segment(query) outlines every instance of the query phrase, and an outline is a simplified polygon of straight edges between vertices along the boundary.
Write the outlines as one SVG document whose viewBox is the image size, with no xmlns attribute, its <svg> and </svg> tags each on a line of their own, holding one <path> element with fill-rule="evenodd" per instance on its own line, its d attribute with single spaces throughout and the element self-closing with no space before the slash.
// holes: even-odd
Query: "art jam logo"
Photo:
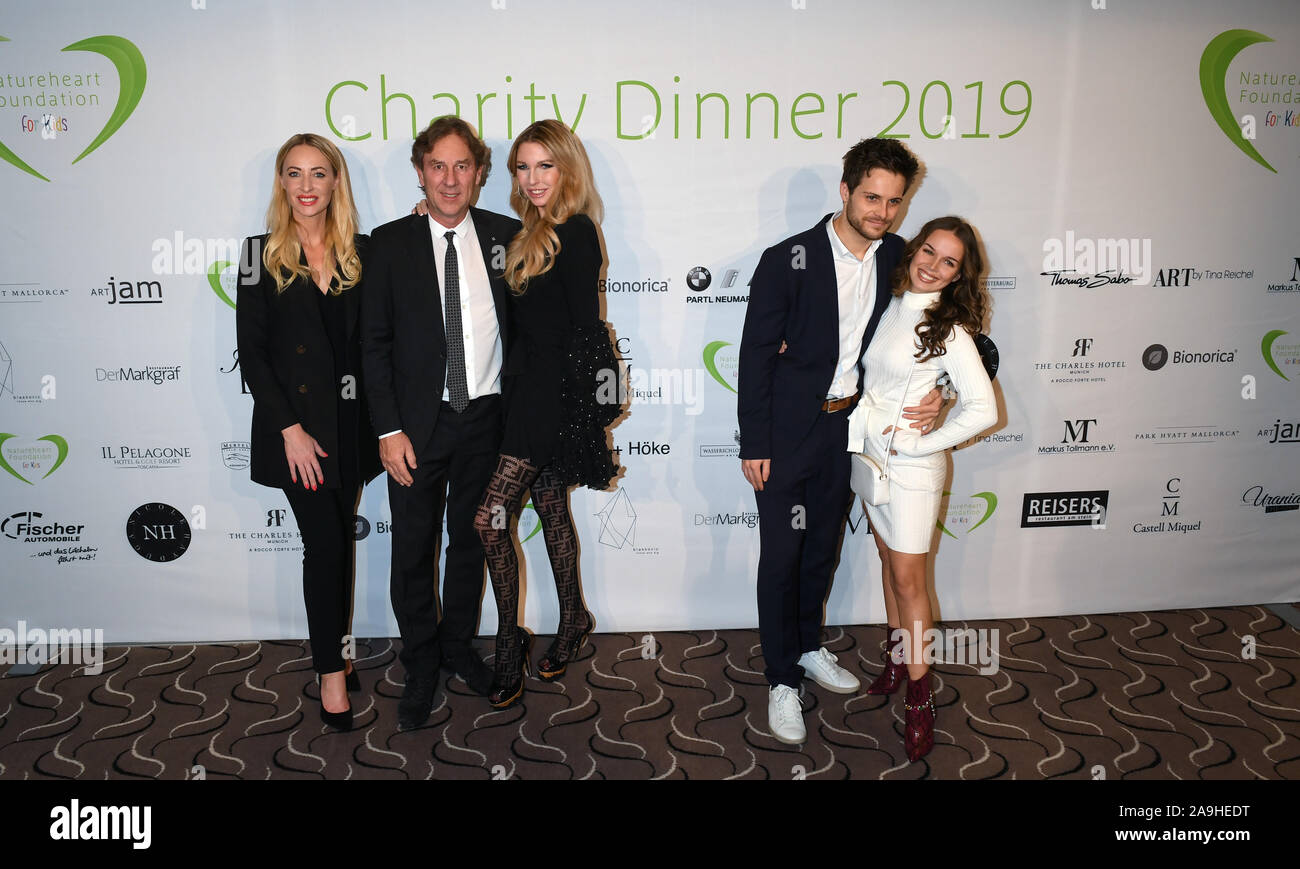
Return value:
<svg viewBox="0 0 1300 869">
<path fill-rule="evenodd" d="M 97 109 L 109 85 L 101 72 L 90 72 L 82 61 L 61 69 L 42 64 L 42 71 L 34 74 L 26 69 L 19 72 L 10 72 L 0 65 L 0 109 L 40 114 L 41 139 L 57 143 L 62 133 L 70 132 L 69 116 L 78 117 L 81 109 Z M 65 46 L 62 52 L 87 52 L 100 55 L 110 61 L 118 74 L 118 90 L 112 111 L 102 129 L 70 163 L 75 164 L 95 151 L 122 127 L 133 113 L 144 93 L 147 76 L 145 60 L 134 44 L 121 36 L 103 35 L 85 39 Z M 51 180 L 27 162 L 33 157 L 29 152 L 26 160 L 0 140 L 0 160 L 42 181 Z M 4 46 L 10 50 L 0 55 L 0 64 L 15 62 L 12 47 Z M 9 38 L 0 35 L 0 43 L 11 43 Z M 21 132 L 31 132 L 23 122 L 20 127 Z"/>
<path fill-rule="evenodd" d="M 1266 440 L 1268 444 L 1289 444 L 1300 443 L 1300 423 L 1295 420 L 1290 420 L 1283 422 L 1279 417 L 1269 426 L 1258 431 L 1258 437 Z"/>
<path fill-rule="evenodd" d="M 160 502 L 152 502 L 140 506 L 132 512 L 127 522 L 126 531 L 128 542 L 139 555 L 154 562 L 169 562 L 178 559 L 186 553 L 191 541 L 191 528 L 185 516 L 176 508 Z"/>
<path fill-rule="evenodd" d="M 1086 491 L 1025 493 L 1022 506 L 1021 528 L 1091 526 L 1100 529 L 1106 529 L 1106 515 L 1109 493 L 1107 489 Z"/>
</svg>

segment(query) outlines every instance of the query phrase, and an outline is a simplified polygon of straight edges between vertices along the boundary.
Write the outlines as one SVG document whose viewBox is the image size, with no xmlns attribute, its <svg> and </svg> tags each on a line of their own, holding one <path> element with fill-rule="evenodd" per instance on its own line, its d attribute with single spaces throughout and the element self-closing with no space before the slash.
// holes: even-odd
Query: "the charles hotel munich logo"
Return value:
<svg viewBox="0 0 1300 869">
<path fill-rule="evenodd" d="M 99 70 L 101 64 L 68 58 L 55 64 L 24 55 L 22 45 L 0 34 L 0 110 L 19 121 L 16 140 L 7 124 L 0 136 L 0 160 L 44 182 L 52 180 L 32 165 L 46 168 L 70 157 L 76 146 L 88 142 L 70 162 L 75 164 L 99 148 L 125 124 L 143 97 L 147 78 L 145 60 L 136 46 L 125 38 L 113 35 L 93 36 L 65 46 L 61 52 L 86 52 L 103 56 L 114 66 L 118 80 L 114 104 L 106 122 L 92 139 L 84 124 L 87 109 L 97 109 L 113 97 L 111 77 Z M 63 156 L 60 141 L 76 143 Z"/>
</svg>

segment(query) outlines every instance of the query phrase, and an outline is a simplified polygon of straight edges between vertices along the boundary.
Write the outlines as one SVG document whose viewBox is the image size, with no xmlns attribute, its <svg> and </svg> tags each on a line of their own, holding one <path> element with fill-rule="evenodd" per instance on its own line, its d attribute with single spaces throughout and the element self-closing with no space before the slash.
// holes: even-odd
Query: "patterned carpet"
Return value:
<svg viewBox="0 0 1300 869">
<path fill-rule="evenodd" d="M 398 733 L 396 709 L 404 678 L 393 639 L 362 641 L 358 664 L 364 691 L 352 695 L 358 728 L 348 734 L 326 730 L 319 721 L 314 678 L 304 642 L 117 647 L 106 650 L 103 673 L 90 677 L 73 665 L 47 666 L 35 674 L 0 677 L 0 779 L 242 778 L 419 779 L 667 779 L 916 778 L 1300 779 L 1300 632 L 1263 607 L 1247 607 L 946 624 L 994 636 L 998 667 L 954 661 L 959 645 L 937 666 L 937 746 L 922 762 L 908 764 L 902 751 L 902 691 L 890 697 L 833 694 L 805 681 L 807 741 L 802 747 L 783 746 L 766 732 L 766 688 L 756 630 L 595 635 L 560 683 L 527 682 L 523 705 L 497 712 L 456 678 L 444 679 L 427 726 Z M 880 672 L 883 627 L 827 628 L 827 645 L 864 683 Z"/>
</svg>

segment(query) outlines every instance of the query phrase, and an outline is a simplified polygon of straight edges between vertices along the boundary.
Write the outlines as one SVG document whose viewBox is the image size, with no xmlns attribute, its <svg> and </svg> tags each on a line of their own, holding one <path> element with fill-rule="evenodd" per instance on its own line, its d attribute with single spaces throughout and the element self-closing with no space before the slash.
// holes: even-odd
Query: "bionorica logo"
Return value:
<svg viewBox="0 0 1300 869">
<path fill-rule="evenodd" d="M 105 86 L 100 72 L 88 72 L 79 64 L 65 69 L 42 70 L 39 74 L 24 73 L 5 75 L 6 88 L 0 98 L 0 108 L 43 110 L 50 107 L 51 94 L 62 114 L 81 107 L 98 107 L 101 101 L 98 89 Z M 113 35 L 102 35 L 81 40 L 64 47 L 63 52 L 89 52 L 101 55 L 112 63 L 118 75 L 118 91 L 114 107 L 102 129 L 71 163 L 75 164 L 96 150 L 122 127 L 138 105 L 145 89 L 147 75 L 144 58 L 136 46 L 125 38 Z M 38 171 L 5 144 L 0 141 L 0 159 L 36 178 L 49 182 L 50 178 Z M 0 63 L 11 55 L 0 48 Z M 9 38 L 0 35 L 0 43 L 12 42 Z"/>
</svg>

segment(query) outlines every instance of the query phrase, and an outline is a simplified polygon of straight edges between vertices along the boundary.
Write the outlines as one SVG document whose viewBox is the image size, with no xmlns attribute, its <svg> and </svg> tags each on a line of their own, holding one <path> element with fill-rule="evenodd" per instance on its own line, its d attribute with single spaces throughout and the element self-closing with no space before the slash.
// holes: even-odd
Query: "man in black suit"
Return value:
<svg viewBox="0 0 1300 869">
<path fill-rule="evenodd" d="M 805 674 L 828 690 L 854 694 L 860 683 L 820 643 L 823 607 L 835 561 L 835 547 L 849 498 L 850 457 L 847 448 L 847 420 L 861 390 L 863 372 L 859 362 L 890 299 L 892 274 L 901 254 L 904 240 L 888 231 L 919 167 L 916 158 L 896 139 L 875 139 L 859 141 L 845 156 L 840 192 L 843 210 L 765 251 L 753 276 L 740 351 L 738 393 L 742 470 L 755 492 L 760 521 L 758 581 L 759 630 L 769 684 L 769 728 L 778 741 L 801 744 L 806 736 L 798 694 Z M 926 428 L 942 403 L 936 392 L 906 416 Z"/>
<path fill-rule="evenodd" d="M 490 151 L 470 125 L 455 116 L 435 120 L 414 142 L 411 157 L 429 209 L 428 216 L 412 214 L 379 227 L 372 232 L 363 305 L 363 361 L 374 428 L 380 437 L 380 457 L 388 473 L 392 528 L 391 597 L 403 644 L 400 658 L 406 670 L 406 685 L 398 708 L 400 729 L 419 727 L 430 715 L 440 666 L 458 673 L 477 694 L 491 693 L 493 673 L 471 648 L 483 590 L 484 552 L 472 519 L 494 467 L 501 435 L 501 367 L 507 336 L 506 288 L 502 278 L 505 248 L 520 226 L 518 220 L 471 207 L 471 201 L 490 170 Z M 445 501 L 448 537 L 441 621 L 438 614 L 436 552 Z"/>
</svg>

